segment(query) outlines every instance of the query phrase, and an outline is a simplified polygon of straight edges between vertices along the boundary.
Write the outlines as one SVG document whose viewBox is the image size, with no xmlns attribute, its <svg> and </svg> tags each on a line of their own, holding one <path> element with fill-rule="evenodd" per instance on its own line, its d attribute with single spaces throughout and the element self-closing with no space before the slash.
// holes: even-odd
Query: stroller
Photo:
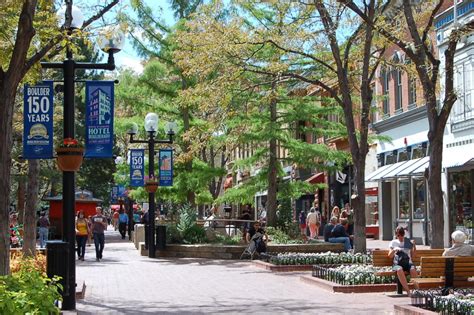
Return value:
<svg viewBox="0 0 474 315">
<path fill-rule="evenodd" d="M 246 255 L 250 256 L 250 259 L 253 260 L 256 253 L 259 254 L 265 252 L 266 252 L 266 247 L 265 243 L 263 239 L 263 234 L 258 232 L 252 236 L 252 237 L 247 247 L 243 252 L 240 257 L 240 259 L 243 259 Z"/>
</svg>

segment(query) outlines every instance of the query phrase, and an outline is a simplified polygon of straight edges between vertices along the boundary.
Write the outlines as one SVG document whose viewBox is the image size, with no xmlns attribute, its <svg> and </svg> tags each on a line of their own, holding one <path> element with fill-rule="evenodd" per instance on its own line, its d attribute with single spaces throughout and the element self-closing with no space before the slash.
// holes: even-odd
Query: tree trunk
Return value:
<svg viewBox="0 0 474 315">
<path fill-rule="evenodd" d="M 358 253 L 366 253 L 366 233 L 365 198 L 365 167 L 366 155 L 363 155 L 354 161 L 354 166 L 355 180 L 357 191 L 357 197 L 354 199 L 352 199 L 352 204 L 354 211 L 354 251 Z"/>
<path fill-rule="evenodd" d="M 25 202 L 26 184 L 24 176 L 20 175 L 18 177 L 17 204 L 18 220 L 19 224 L 23 224 L 24 222 L 25 206 Z"/>
<path fill-rule="evenodd" d="M 441 249 L 444 248 L 444 226 L 443 207 L 444 203 L 443 198 L 443 192 L 441 186 L 442 150 L 443 152 L 443 132 L 430 132 L 429 135 L 430 151 L 429 174 L 428 179 L 429 201 L 429 210 L 428 210 L 431 222 L 431 248 L 437 248 Z"/>
<path fill-rule="evenodd" d="M 189 109 L 185 108 L 181 110 L 183 121 L 183 126 L 184 132 L 188 131 L 190 128 L 190 118 Z M 193 207 L 195 204 L 195 194 L 193 189 L 189 187 L 187 187 L 187 202 L 191 204 Z M 185 166 L 184 167 L 186 172 L 191 173 L 192 171 L 192 165 L 193 161 L 194 160 L 190 159 L 185 162 Z M 184 150 L 182 150 L 186 153 L 189 153 L 190 148 L 190 144 L 186 141 L 184 143 Z"/>
<path fill-rule="evenodd" d="M 40 168 L 39 165 L 39 160 L 33 159 L 28 161 L 28 184 L 26 204 L 24 219 L 24 234 L 23 253 L 26 255 L 34 256 L 36 248 L 36 226 L 37 218 L 36 214 L 37 212 L 38 194 L 39 186 L 38 181 Z"/>
<path fill-rule="evenodd" d="M 267 201 L 266 203 L 267 225 L 272 226 L 276 225 L 277 192 L 277 172 L 278 168 L 277 153 L 277 142 L 276 137 L 272 136 L 269 142 L 269 153 L 268 176 L 268 180 Z M 277 99 L 275 95 L 273 95 L 270 101 L 270 133 L 273 133 L 276 127 L 277 119 Z M 273 83 L 272 89 L 272 93 L 275 93 L 276 83 Z"/>
<path fill-rule="evenodd" d="M 4 233 L 9 230 L 9 206 L 10 202 L 9 198 L 10 194 L 11 159 L 12 137 L 12 116 L 14 100 L 14 92 L 17 89 L 7 89 L 5 82 L 0 82 L 0 118 L 0 176 L 0 230 L 5 232 L 0 233 L 0 275 L 6 275 L 10 273 L 9 261 L 10 255 L 10 244 L 9 233 Z"/>
</svg>

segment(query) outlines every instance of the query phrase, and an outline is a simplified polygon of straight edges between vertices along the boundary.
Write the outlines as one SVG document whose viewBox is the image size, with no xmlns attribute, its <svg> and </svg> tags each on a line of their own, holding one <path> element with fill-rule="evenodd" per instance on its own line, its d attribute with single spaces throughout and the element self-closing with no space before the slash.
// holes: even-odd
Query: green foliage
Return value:
<svg viewBox="0 0 474 315">
<path fill-rule="evenodd" d="M 301 243 L 301 241 L 292 239 L 291 238 L 288 234 L 284 232 L 281 228 L 267 227 L 266 230 L 270 240 L 274 243 L 279 244 L 288 244 Z"/>
<path fill-rule="evenodd" d="M 227 235 L 216 234 L 215 237 L 215 243 L 217 243 L 225 245 L 237 245 L 241 243 L 242 241 L 242 237 L 238 235 L 233 236 L 231 237 Z"/>
<path fill-rule="evenodd" d="M 178 209 L 179 219 L 178 223 L 176 227 L 177 231 L 178 231 L 183 243 L 188 244 L 192 244 L 201 243 L 205 242 L 206 238 L 206 234 L 204 229 L 196 224 L 197 217 L 195 208 L 188 204 L 187 204 Z"/>
<path fill-rule="evenodd" d="M 61 296 L 57 290 L 63 289 L 58 282 L 59 278 L 55 277 L 52 281 L 45 274 L 36 268 L 33 260 L 26 258 L 21 263 L 19 271 L 7 276 L 0 276 L 0 314 L 10 314 L 14 315 L 27 314 L 59 314 L 60 310 L 55 305 L 56 301 L 61 300 Z"/>
</svg>

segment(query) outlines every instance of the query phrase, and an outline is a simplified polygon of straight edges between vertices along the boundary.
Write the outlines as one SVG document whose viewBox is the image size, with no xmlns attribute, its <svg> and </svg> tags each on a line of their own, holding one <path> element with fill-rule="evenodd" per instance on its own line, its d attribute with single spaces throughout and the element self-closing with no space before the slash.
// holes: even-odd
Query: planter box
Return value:
<svg viewBox="0 0 474 315">
<path fill-rule="evenodd" d="M 156 250 L 156 257 L 163 257 L 188 258 L 230 259 L 240 259 L 240 257 L 247 245 L 231 245 L 209 244 L 184 245 L 182 244 L 167 244 L 166 250 Z M 331 251 L 336 252 L 343 252 L 343 244 L 321 243 L 315 244 L 290 244 L 286 245 L 282 244 L 268 244 L 267 249 L 268 253 L 291 252 L 296 252 L 315 253 Z M 139 248 L 141 256 L 146 256 L 148 255 L 144 248 L 144 243 L 139 243 Z"/>
<path fill-rule="evenodd" d="M 253 262 L 254 266 L 268 270 L 272 272 L 285 272 L 304 271 L 312 271 L 313 266 L 311 265 L 276 265 L 266 262 L 257 260 Z"/>
<path fill-rule="evenodd" d="M 309 284 L 316 285 L 322 288 L 332 292 L 347 293 L 366 293 L 385 292 L 389 292 L 396 291 L 396 283 L 384 284 L 372 284 L 350 285 L 343 285 L 337 284 L 333 282 L 318 278 L 309 275 L 300 277 L 302 281 Z"/>
</svg>

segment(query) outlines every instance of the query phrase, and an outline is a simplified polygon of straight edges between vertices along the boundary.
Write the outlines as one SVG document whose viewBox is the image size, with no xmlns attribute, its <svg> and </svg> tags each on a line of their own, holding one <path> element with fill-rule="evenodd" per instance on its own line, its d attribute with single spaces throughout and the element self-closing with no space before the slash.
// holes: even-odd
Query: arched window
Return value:
<svg viewBox="0 0 474 315">
<path fill-rule="evenodd" d="M 383 112 L 384 116 L 388 116 L 390 115 L 389 104 L 389 94 L 388 90 L 389 86 L 389 77 L 387 69 L 384 67 L 382 67 L 380 73 L 380 81 L 382 89 L 383 105 Z"/>
</svg>

